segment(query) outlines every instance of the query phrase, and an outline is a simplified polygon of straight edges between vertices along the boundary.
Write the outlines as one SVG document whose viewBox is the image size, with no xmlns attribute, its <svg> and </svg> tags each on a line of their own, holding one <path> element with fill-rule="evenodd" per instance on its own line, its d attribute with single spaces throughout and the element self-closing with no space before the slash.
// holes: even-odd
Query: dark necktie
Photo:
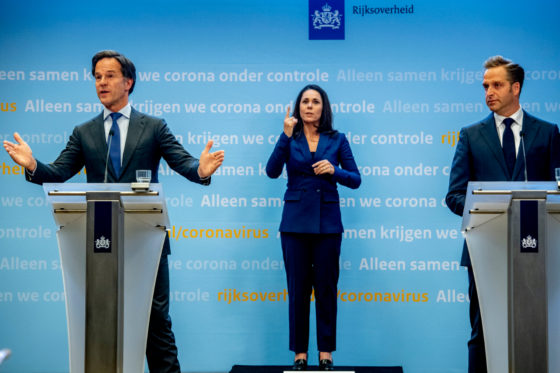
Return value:
<svg viewBox="0 0 560 373">
<path fill-rule="evenodd" d="M 121 166 L 121 161 L 120 138 L 120 131 L 118 126 L 117 121 L 122 115 L 121 113 L 111 113 L 112 122 L 111 131 L 113 131 L 113 137 L 111 141 L 110 148 L 110 156 L 117 178 L 120 176 Z"/>
<path fill-rule="evenodd" d="M 513 179 L 513 171 L 516 160 L 515 142 L 514 137 L 511 126 L 514 121 L 512 118 L 505 118 L 503 122 L 505 126 L 505 129 L 503 134 L 502 143 L 504 157 L 509 171 L 510 179 Z"/>
</svg>

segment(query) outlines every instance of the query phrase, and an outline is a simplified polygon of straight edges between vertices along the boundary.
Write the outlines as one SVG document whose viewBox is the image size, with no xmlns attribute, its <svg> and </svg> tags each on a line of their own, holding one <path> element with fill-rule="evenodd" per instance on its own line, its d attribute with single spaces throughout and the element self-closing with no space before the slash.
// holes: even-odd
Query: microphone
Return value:
<svg viewBox="0 0 560 373">
<path fill-rule="evenodd" d="M 108 162 L 111 146 L 112 139 L 114 134 L 114 130 L 111 129 L 109 132 L 108 139 L 108 148 L 106 158 L 106 163 L 104 175 L 104 183 L 107 183 L 108 169 Z"/>
<path fill-rule="evenodd" d="M 524 170 L 525 182 L 528 182 L 527 167 L 527 165 L 526 160 L 527 162 L 526 155 L 524 141 L 524 135 L 525 135 L 523 131 L 520 131 L 520 139 L 522 147 L 524 163 Z"/>
</svg>

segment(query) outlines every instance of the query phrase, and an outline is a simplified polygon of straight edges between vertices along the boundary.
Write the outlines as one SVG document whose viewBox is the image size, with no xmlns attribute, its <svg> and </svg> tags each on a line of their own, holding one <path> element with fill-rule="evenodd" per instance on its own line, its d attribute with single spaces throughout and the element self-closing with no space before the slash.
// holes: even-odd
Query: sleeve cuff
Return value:
<svg viewBox="0 0 560 373">
<path fill-rule="evenodd" d="M 29 177 L 33 177 L 34 176 L 37 169 L 37 168 L 33 171 L 31 171 L 26 168 L 25 167 L 25 172 Z"/>
</svg>

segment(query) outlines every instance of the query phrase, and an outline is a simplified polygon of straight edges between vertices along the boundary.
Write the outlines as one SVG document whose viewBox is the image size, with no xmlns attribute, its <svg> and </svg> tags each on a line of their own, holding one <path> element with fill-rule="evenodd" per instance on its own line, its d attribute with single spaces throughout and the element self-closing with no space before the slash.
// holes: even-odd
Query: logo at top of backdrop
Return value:
<svg viewBox="0 0 560 373">
<path fill-rule="evenodd" d="M 345 40 L 344 5 L 344 0 L 309 0 L 309 11 L 310 15 L 309 24 L 309 40 Z"/>
<path fill-rule="evenodd" d="M 313 20 L 313 25 L 315 29 L 321 29 L 327 27 L 333 29 L 339 29 L 341 24 L 341 18 L 340 14 L 338 10 L 331 12 L 331 7 L 326 3 L 322 7 L 323 12 L 316 10 L 312 16 Z"/>
</svg>

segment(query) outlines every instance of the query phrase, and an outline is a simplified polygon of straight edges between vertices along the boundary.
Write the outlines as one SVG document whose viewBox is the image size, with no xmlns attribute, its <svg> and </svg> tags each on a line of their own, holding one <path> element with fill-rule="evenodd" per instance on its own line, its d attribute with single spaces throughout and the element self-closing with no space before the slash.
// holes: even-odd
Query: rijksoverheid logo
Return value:
<svg viewBox="0 0 560 373">
<path fill-rule="evenodd" d="M 345 40 L 344 0 L 309 0 L 309 40 Z"/>
<path fill-rule="evenodd" d="M 406 5 L 381 6 L 372 6 L 364 4 L 365 5 L 352 5 L 352 14 L 364 16 L 369 15 L 405 15 L 414 13 L 414 4 Z"/>
</svg>

